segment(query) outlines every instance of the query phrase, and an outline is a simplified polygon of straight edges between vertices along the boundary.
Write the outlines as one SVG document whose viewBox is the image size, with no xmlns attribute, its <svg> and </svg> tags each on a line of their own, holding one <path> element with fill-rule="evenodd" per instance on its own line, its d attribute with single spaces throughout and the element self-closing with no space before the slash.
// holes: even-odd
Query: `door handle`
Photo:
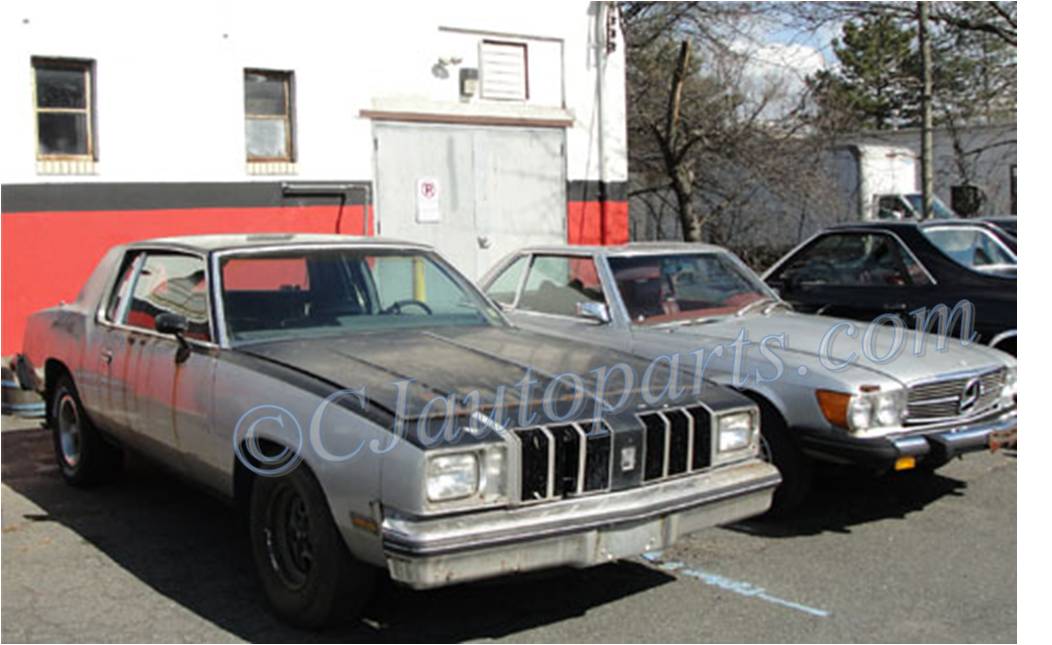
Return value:
<svg viewBox="0 0 1052 645">
<path fill-rule="evenodd" d="M 907 307 L 906 303 L 887 303 L 883 305 L 883 308 L 889 311 L 899 312 L 906 311 Z"/>
<path fill-rule="evenodd" d="M 113 352 L 108 350 L 102 352 L 102 360 L 107 364 L 111 364 L 113 357 Z"/>
</svg>

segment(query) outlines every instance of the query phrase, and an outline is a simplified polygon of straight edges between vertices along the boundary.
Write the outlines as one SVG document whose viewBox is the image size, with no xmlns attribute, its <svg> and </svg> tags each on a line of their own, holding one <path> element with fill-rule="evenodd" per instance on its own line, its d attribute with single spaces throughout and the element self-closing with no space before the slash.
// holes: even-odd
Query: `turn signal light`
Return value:
<svg viewBox="0 0 1052 645">
<path fill-rule="evenodd" d="M 848 407 L 851 399 L 851 395 L 846 393 L 824 390 L 816 390 L 816 397 L 822 412 L 825 417 L 831 424 L 844 428 L 848 428 L 847 415 Z"/>
<path fill-rule="evenodd" d="M 916 458 L 912 456 L 905 456 L 897 459 L 894 465 L 894 470 L 899 471 L 906 470 L 915 468 L 916 464 Z"/>
</svg>

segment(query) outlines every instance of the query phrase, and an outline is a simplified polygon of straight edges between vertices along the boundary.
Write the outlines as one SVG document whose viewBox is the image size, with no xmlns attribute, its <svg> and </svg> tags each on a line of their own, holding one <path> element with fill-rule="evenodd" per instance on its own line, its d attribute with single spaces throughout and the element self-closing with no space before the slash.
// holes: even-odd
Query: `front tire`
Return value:
<svg viewBox="0 0 1052 645">
<path fill-rule="evenodd" d="M 57 464 L 64 479 L 68 484 L 79 487 L 89 486 L 110 478 L 120 470 L 123 462 L 123 454 L 119 448 L 107 442 L 87 417 L 70 375 L 62 375 L 57 381 L 49 400 L 49 420 Z"/>
<path fill-rule="evenodd" d="M 372 595 L 376 573 L 373 568 L 353 558 L 334 522 L 321 486 L 302 464 L 289 474 L 279 477 L 258 476 L 252 488 L 249 511 L 250 538 L 255 565 L 267 598 L 274 610 L 284 620 L 301 628 L 316 629 L 358 616 Z"/>
<path fill-rule="evenodd" d="M 782 478 L 782 482 L 775 491 L 771 507 L 766 516 L 774 518 L 785 518 L 797 509 L 810 491 L 813 474 L 813 468 L 810 460 L 793 441 L 786 423 L 776 409 L 768 403 L 760 401 L 761 415 L 761 457 L 778 468 Z"/>
</svg>

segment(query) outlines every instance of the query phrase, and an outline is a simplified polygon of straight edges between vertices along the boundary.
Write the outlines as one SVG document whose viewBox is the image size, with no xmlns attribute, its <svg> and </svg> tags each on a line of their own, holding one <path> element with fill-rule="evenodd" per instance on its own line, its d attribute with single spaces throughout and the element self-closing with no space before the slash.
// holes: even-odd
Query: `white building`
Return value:
<svg viewBox="0 0 1052 645">
<path fill-rule="evenodd" d="M 1 55 L 5 92 L 0 170 L 2 181 L 3 355 L 18 350 L 27 313 L 74 297 L 98 257 L 113 244 L 151 236 L 209 232 L 318 231 L 384 235 L 433 243 L 472 278 L 512 248 L 532 242 L 613 243 L 627 240 L 624 48 L 616 8 L 608 3 L 573 1 L 554 3 L 274 3 L 239 0 L 173 3 L 52 1 L 44 3 L 16 0 L 4 4 Z"/>
</svg>

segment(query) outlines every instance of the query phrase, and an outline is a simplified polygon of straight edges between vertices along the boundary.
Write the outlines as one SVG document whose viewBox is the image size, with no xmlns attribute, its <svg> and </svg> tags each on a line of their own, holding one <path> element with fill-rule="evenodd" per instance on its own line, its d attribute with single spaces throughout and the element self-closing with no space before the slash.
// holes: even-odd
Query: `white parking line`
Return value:
<svg viewBox="0 0 1052 645">
<path fill-rule="evenodd" d="M 769 594 L 765 589 L 743 581 L 739 581 L 693 567 L 679 561 L 666 561 L 661 559 L 662 551 L 644 553 L 643 558 L 663 571 L 679 573 L 681 575 L 697 579 L 706 584 L 747 597 L 757 598 L 768 602 L 823 618 L 830 616 L 831 612 L 791 601 Z"/>
</svg>

